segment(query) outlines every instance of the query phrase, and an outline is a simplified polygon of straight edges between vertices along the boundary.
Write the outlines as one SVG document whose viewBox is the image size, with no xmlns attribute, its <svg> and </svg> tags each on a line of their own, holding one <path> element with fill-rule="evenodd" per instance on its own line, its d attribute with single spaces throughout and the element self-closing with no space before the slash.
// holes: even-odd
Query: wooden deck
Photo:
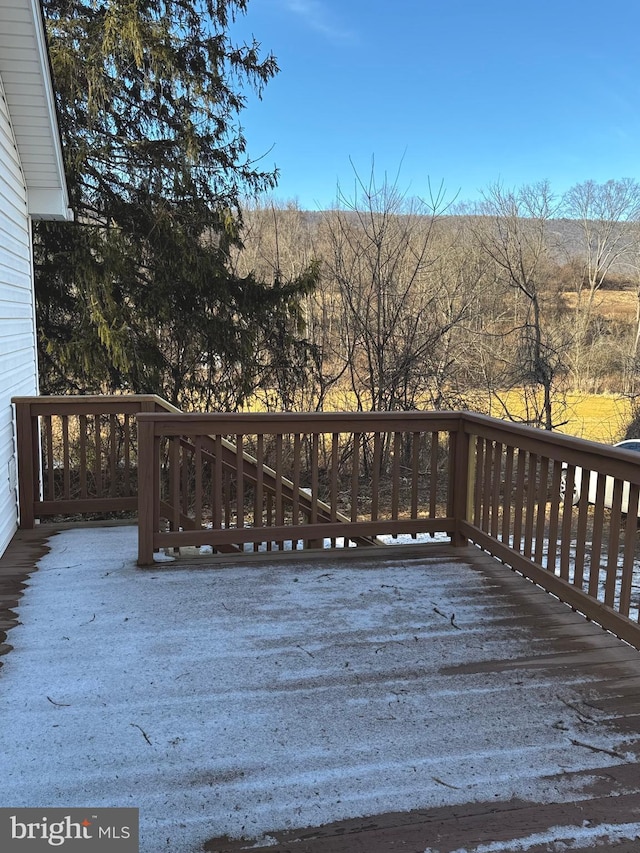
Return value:
<svg viewBox="0 0 640 853">
<path fill-rule="evenodd" d="M 501 659 L 483 659 L 437 670 L 438 676 L 460 684 L 459 676 L 486 676 L 489 684 L 496 675 L 512 674 L 517 683 L 544 682 L 547 696 L 556 684 L 559 693 L 570 683 L 573 699 L 565 705 L 566 716 L 550 715 L 544 703 L 539 706 L 540 717 L 556 735 L 566 725 L 571 746 L 582 758 L 582 769 L 563 771 L 542 781 L 548 791 L 557 783 L 558 797 L 537 803 L 534 798 L 460 802 L 460 786 L 437 779 L 445 795 L 450 788 L 452 802 L 436 808 L 363 817 L 324 826 L 269 833 L 276 842 L 259 848 L 254 842 L 212 839 L 203 848 L 210 853 L 238 853 L 249 848 L 255 853 L 381 853 L 388 850 L 409 853 L 451 853 L 455 851 L 520 851 L 543 853 L 560 850 L 585 851 L 604 849 L 637 853 L 640 848 L 640 769 L 636 763 L 640 750 L 640 652 L 585 619 L 536 586 L 474 548 L 456 550 L 443 546 L 431 546 L 411 556 L 404 551 L 401 560 L 431 562 L 436 572 L 439 559 L 444 565 L 458 563 L 461 569 L 481 578 L 483 590 L 483 628 L 488 641 L 518 638 L 519 654 Z M 54 530 L 43 526 L 35 531 L 21 531 L 0 561 L 0 630 L 7 631 L 15 622 L 15 609 L 24 580 L 46 547 L 46 535 Z M 496 693 L 495 714 L 499 716 L 504 742 L 526 743 L 530 733 L 518 718 L 518 708 L 503 709 Z M 477 734 L 472 712 L 451 720 L 452 743 L 465 738 L 472 743 Z M 472 604 L 462 582 L 460 590 L 461 609 Z M 447 743 L 433 743 L 433 751 L 447 755 Z M 388 549 L 380 549 L 374 559 L 387 559 Z M 565 793 L 573 787 L 578 793 L 571 799 Z M 464 642 L 464 626 L 455 637 Z M 3 650 L 10 650 L 10 633 Z M 601 735 L 606 730 L 608 738 L 606 747 Z M 340 562 L 336 555 L 322 557 Z M 574 736 L 577 722 L 581 735 Z"/>
<path fill-rule="evenodd" d="M 209 840 L 204 849 L 210 853 L 234 853 L 251 848 L 252 853 L 380 853 L 397 850 L 406 853 L 441 853 L 487 851 L 542 853 L 561 850 L 584 851 L 603 849 L 637 853 L 640 848 L 640 768 L 636 762 L 640 751 L 640 653 L 490 557 L 470 547 L 460 563 L 468 563 L 487 580 L 487 591 L 496 615 L 486 626 L 487 633 L 503 637 L 523 631 L 527 634 L 533 655 L 454 668 L 450 675 L 512 672 L 519 681 L 538 679 L 557 683 L 559 690 L 570 680 L 579 697 L 566 712 L 582 721 L 584 733 L 572 743 L 588 757 L 585 769 L 557 774 L 558 790 L 575 783 L 583 792 L 574 800 L 542 803 L 520 799 L 465 803 L 408 812 L 379 814 L 317 827 L 270 833 L 277 843 L 262 847 L 222 838 Z M 599 760 L 607 750 L 598 746 L 598 730 L 603 726 L 611 733 L 618 733 L 625 748 L 611 751 L 612 763 L 603 768 Z M 472 742 L 475 730 L 474 719 L 466 717 L 451 721 L 453 729 L 467 731 Z M 503 714 L 498 702 L 495 713 L 501 715 L 505 726 L 517 725 L 518 714 Z M 505 740 L 528 740 L 527 730 L 505 733 Z M 548 719 L 549 726 L 563 728 L 563 719 Z M 456 551 L 444 548 L 439 552 L 448 559 Z M 545 718 L 548 709 L 540 705 L 540 718 Z M 610 834 L 603 828 L 611 824 Z"/>
</svg>

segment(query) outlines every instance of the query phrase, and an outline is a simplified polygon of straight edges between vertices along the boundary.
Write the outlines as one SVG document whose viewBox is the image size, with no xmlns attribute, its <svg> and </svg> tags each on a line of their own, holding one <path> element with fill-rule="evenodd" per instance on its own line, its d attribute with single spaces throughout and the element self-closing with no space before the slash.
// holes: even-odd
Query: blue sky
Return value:
<svg viewBox="0 0 640 853">
<path fill-rule="evenodd" d="M 354 175 L 350 160 L 362 176 L 368 177 L 373 159 L 377 176 L 395 175 L 401 165 L 399 185 L 411 195 L 426 196 L 429 186 L 445 185 L 449 199 L 476 200 L 482 189 L 499 180 L 508 188 L 547 179 L 557 194 L 586 179 L 640 178 L 640 0 L 334 0 L 249 0 L 247 13 L 234 28 L 234 37 L 254 35 L 264 50 L 274 52 L 282 71 L 267 85 L 261 102 L 251 96 L 241 118 L 251 155 L 267 168 L 278 166 L 281 176 L 274 197 L 282 201 L 295 200 L 305 209 L 322 209 L 333 204 L 338 183 L 347 197 L 353 194 Z"/>
</svg>

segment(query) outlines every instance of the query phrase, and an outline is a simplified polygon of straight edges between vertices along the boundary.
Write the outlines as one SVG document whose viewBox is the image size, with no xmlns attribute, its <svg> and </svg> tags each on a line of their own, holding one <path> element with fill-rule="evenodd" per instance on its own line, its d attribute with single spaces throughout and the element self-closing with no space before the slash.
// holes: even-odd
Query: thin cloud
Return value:
<svg viewBox="0 0 640 853">
<path fill-rule="evenodd" d="M 339 22 L 335 20 L 333 13 L 322 0 L 286 0 L 286 8 L 300 18 L 307 26 L 334 41 L 345 41 L 350 40 L 355 36 L 352 32 L 340 26 Z"/>
</svg>

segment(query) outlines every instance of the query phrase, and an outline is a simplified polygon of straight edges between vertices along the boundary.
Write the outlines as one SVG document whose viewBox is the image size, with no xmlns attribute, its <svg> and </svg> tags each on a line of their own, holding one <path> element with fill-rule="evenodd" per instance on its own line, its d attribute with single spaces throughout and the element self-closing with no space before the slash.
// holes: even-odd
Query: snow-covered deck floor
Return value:
<svg viewBox="0 0 640 853">
<path fill-rule="evenodd" d="M 63 531 L 54 537 L 18 607 L 19 625 L 8 633 L 12 647 L 0 670 L 0 780 L 3 806 L 139 806 L 142 853 L 258 850 L 306 853 L 371 853 L 393 850 L 483 853 L 526 850 L 640 850 L 640 655 L 475 549 L 458 551 L 437 545 L 418 558 L 389 552 L 317 560 L 199 567 L 163 563 L 148 571 L 135 568 L 136 529 L 118 526 Z"/>
</svg>

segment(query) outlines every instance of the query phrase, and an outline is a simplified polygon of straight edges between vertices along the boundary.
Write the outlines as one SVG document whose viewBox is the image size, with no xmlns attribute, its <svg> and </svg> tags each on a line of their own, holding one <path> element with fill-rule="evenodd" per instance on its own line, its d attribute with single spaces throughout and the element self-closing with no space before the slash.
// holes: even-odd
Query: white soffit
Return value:
<svg viewBox="0 0 640 853">
<path fill-rule="evenodd" d="M 5 96 L 27 188 L 29 214 L 36 219 L 70 220 L 74 217 L 68 206 L 68 197 L 49 61 L 40 0 L 0 0 L 0 79 Z"/>
</svg>

